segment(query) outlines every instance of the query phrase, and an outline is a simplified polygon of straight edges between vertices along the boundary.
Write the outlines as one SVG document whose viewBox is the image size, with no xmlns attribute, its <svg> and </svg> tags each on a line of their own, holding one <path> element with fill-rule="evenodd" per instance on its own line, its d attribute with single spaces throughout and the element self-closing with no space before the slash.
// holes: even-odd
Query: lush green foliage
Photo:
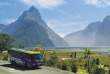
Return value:
<svg viewBox="0 0 110 74">
<path fill-rule="evenodd" d="M 0 33 L 0 51 L 7 50 L 10 48 L 11 48 L 11 43 L 15 40 L 11 38 L 10 37 L 8 34 Z"/>
<path fill-rule="evenodd" d="M 55 67 L 57 65 L 58 59 L 57 55 L 55 54 L 53 54 L 50 58 L 48 62 L 48 65 L 51 66 Z"/>
<path fill-rule="evenodd" d="M 72 72 L 76 73 L 78 69 L 75 63 L 74 62 L 71 66 L 71 68 Z"/>
<path fill-rule="evenodd" d="M 62 65 L 61 69 L 63 70 L 67 70 L 68 67 L 67 62 L 63 61 L 62 60 Z"/>
<path fill-rule="evenodd" d="M 31 20 L 28 18 L 24 18 L 26 19 L 22 20 L 22 24 L 20 24 L 16 30 L 16 33 L 11 36 L 16 39 L 14 43 L 13 44 L 18 46 L 19 45 L 23 45 L 25 47 L 35 47 L 37 45 L 41 44 L 43 48 L 44 47 L 54 47 L 54 45 L 50 38 L 49 37 L 46 30 L 36 21 Z"/>
<path fill-rule="evenodd" d="M 71 57 L 73 57 L 73 51 L 70 56 Z"/>
<path fill-rule="evenodd" d="M 74 58 L 76 58 L 76 51 L 74 54 Z"/>
<path fill-rule="evenodd" d="M 96 64 L 99 65 L 100 61 L 98 57 L 96 60 Z"/>
</svg>

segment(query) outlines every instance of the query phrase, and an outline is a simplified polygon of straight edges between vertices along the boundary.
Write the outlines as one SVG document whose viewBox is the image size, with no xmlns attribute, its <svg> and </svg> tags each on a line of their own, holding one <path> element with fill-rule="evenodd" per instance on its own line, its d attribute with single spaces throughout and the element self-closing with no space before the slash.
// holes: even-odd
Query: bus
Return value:
<svg viewBox="0 0 110 74">
<path fill-rule="evenodd" d="M 19 65 L 24 66 L 30 68 L 41 66 L 43 66 L 44 63 L 43 60 L 41 52 L 25 51 L 27 50 L 18 49 L 15 48 L 11 49 L 8 51 L 8 60 L 10 63 Z"/>
</svg>

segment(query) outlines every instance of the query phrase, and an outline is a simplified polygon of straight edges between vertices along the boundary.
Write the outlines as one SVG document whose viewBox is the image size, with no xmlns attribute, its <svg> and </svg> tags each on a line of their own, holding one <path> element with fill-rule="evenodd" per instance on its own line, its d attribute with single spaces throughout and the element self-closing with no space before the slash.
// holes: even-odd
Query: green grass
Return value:
<svg viewBox="0 0 110 74">
<path fill-rule="evenodd" d="M 80 72 L 87 73 L 87 69 L 86 69 L 83 67 L 77 66 L 78 68 L 78 72 Z"/>
<path fill-rule="evenodd" d="M 72 52 L 76 52 L 73 50 L 45 50 L 45 57 L 48 61 L 50 58 L 51 55 L 52 57 L 53 53 L 56 53 L 58 55 L 58 59 L 61 60 L 63 59 L 61 58 L 69 58 L 68 60 L 69 62 L 73 62 L 77 64 L 78 68 L 78 72 L 82 72 L 87 73 L 87 69 L 84 68 L 85 60 L 83 59 L 80 61 L 79 62 L 80 57 L 84 57 L 84 51 L 76 51 L 77 55 L 79 57 L 73 58 L 75 57 L 70 58 L 70 56 Z M 103 55 L 99 53 L 95 53 L 93 52 L 92 56 L 91 54 L 91 59 L 94 59 L 99 58 L 100 60 L 100 64 L 105 65 L 107 65 L 110 69 L 110 56 L 108 55 Z M 0 53 L 0 58 L 2 58 L 7 55 L 7 52 L 4 52 Z"/>
</svg>

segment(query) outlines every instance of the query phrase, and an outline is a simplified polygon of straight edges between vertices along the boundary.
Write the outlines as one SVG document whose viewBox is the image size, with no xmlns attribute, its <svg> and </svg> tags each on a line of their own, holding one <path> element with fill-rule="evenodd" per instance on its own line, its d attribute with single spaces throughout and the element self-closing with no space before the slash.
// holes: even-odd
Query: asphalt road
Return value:
<svg viewBox="0 0 110 74">
<path fill-rule="evenodd" d="M 27 68 L 17 65 L 13 65 L 11 64 L 7 61 L 1 61 L 0 59 L 0 74 L 76 74 L 71 72 L 70 72 L 57 69 L 48 67 L 44 67 L 44 66 L 32 69 Z"/>
</svg>

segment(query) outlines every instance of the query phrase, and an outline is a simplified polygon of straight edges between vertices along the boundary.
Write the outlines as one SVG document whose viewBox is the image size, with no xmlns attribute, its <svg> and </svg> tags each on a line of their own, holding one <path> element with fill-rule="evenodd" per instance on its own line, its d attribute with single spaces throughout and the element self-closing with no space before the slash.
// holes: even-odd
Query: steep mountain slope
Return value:
<svg viewBox="0 0 110 74">
<path fill-rule="evenodd" d="M 5 27 L 5 25 L 1 24 L 0 25 L 0 33 Z"/>
<path fill-rule="evenodd" d="M 95 45 L 98 46 L 110 46 L 110 16 L 109 16 L 105 17 L 105 19 L 103 21 L 102 25 L 96 34 Z"/>
<path fill-rule="evenodd" d="M 70 46 L 79 46 L 77 47 L 82 46 L 93 46 L 94 45 L 95 37 L 96 33 L 101 26 L 101 22 L 97 21 L 99 22 L 94 22 L 90 24 L 84 29 L 74 33 L 72 33 L 64 37 L 64 39 L 68 42 Z"/>
<path fill-rule="evenodd" d="M 25 11 L 18 19 L 18 20 L 14 22 L 9 25 L 7 25 L 7 27 L 3 32 L 11 35 L 12 37 L 17 39 L 17 41 L 16 40 L 15 44 L 19 44 L 19 43 L 16 42 L 21 42 L 20 43 L 20 45 L 23 41 L 22 42 L 19 41 L 24 40 L 20 37 L 23 36 L 25 36 L 25 32 L 27 32 L 27 31 L 29 29 L 26 29 L 29 27 L 29 28 L 33 29 L 34 27 L 32 28 L 31 28 L 32 24 L 34 24 L 38 25 L 42 27 L 46 30 L 47 33 L 44 33 L 46 34 L 48 34 L 49 38 L 46 39 L 49 40 L 49 41 L 52 47 L 54 42 L 54 45 L 58 47 L 59 45 L 59 47 L 64 46 L 69 46 L 68 43 L 59 36 L 51 29 L 47 26 L 47 24 L 43 21 L 39 12 L 33 5 L 29 10 Z M 40 31 L 44 30 L 42 28 L 40 29 L 39 28 L 40 27 L 36 27 L 35 26 L 35 30 L 36 28 L 39 29 L 39 31 L 41 36 L 38 38 L 35 39 L 38 39 L 40 42 L 40 38 L 42 35 L 42 37 L 46 37 L 45 36 L 43 31 L 43 34 L 41 34 L 42 32 Z M 30 33 L 29 34 L 34 34 L 38 35 L 39 33 L 36 32 L 36 30 L 34 31 L 31 32 L 29 30 L 28 33 L 29 31 Z M 32 38 L 28 35 L 27 37 L 28 39 L 28 37 L 30 38 L 30 44 L 31 43 L 34 44 L 32 43 L 33 41 L 31 40 Z M 26 28 L 24 28 L 22 27 L 26 25 L 27 24 L 30 26 L 26 26 L 28 27 Z M 19 34 L 20 30 L 21 32 L 23 30 L 22 34 Z M 23 43 L 24 46 L 27 42 L 24 41 L 26 43 Z M 31 23 L 32 21 L 35 22 L 31 24 Z M 41 40 L 42 43 L 46 43 L 44 42 Z M 27 45 L 25 46 L 29 46 L 29 44 Z M 29 22 L 27 21 L 31 21 L 31 22 Z M 30 25 L 28 24 L 28 23 L 30 23 Z M 50 41 L 51 39 L 52 41 L 53 42 Z M 20 38 L 18 38 L 19 36 Z M 48 46 L 47 44 L 46 46 Z M 48 44 L 48 41 L 47 42 Z"/>
<path fill-rule="evenodd" d="M 16 39 L 14 43 L 16 45 L 22 45 L 26 47 L 33 47 L 39 44 L 41 44 L 42 47 L 54 47 L 54 45 L 52 41 L 49 37 L 46 30 L 40 25 L 39 21 L 36 20 L 35 22 L 34 18 L 38 19 L 34 16 L 40 17 L 38 15 L 33 15 L 33 17 L 28 17 L 31 15 L 36 13 L 37 14 L 37 10 L 33 10 L 33 8 L 30 8 L 30 10 L 24 12 L 17 21 L 14 22 L 9 25 L 7 25 L 6 29 L 4 29 L 3 33 L 7 33 L 7 34 L 11 35 L 11 37 Z M 32 13 L 29 13 L 30 12 Z"/>
</svg>

